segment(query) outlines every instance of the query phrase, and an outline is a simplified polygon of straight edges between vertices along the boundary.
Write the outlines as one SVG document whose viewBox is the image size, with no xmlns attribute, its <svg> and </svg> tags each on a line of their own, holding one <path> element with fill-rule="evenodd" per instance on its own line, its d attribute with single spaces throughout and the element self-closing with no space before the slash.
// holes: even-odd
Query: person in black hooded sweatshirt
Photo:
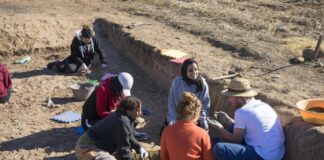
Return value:
<svg viewBox="0 0 324 160">
<path fill-rule="evenodd" d="M 98 43 L 94 35 L 93 29 L 90 26 L 84 25 L 82 29 L 83 30 L 76 31 L 76 34 L 72 41 L 70 48 L 71 50 L 71 55 L 66 58 L 62 61 L 57 61 L 49 63 L 47 66 L 50 69 L 54 69 L 58 71 L 59 72 L 70 73 L 74 73 L 79 71 L 83 73 L 90 71 L 89 68 L 93 59 L 96 53 L 97 55 L 98 53 L 101 64 L 102 69 L 103 68 L 107 67 L 107 65 L 104 57 L 102 52 L 99 47 Z"/>
<path fill-rule="evenodd" d="M 185 92 L 189 92 L 194 94 L 202 103 L 202 108 L 198 122 L 198 126 L 208 131 L 208 125 L 206 119 L 206 117 L 208 114 L 210 106 L 209 88 L 205 80 L 199 73 L 198 62 L 191 58 L 187 58 L 182 64 L 181 69 L 181 76 L 176 77 L 173 81 L 171 87 L 169 91 L 168 102 L 168 111 L 167 118 L 162 127 L 160 134 L 161 135 L 163 130 L 166 126 L 173 125 L 177 119 L 176 114 L 176 107 L 179 103 L 181 99 L 182 94 Z"/>
</svg>

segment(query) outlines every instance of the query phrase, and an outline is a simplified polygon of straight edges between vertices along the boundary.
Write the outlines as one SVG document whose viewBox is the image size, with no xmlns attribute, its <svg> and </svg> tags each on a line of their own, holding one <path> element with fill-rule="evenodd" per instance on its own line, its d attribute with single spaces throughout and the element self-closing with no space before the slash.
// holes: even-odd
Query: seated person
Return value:
<svg viewBox="0 0 324 160">
<path fill-rule="evenodd" d="M 222 124 L 217 121 L 209 120 L 211 126 L 215 128 L 218 136 L 221 140 L 214 144 L 213 153 L 217 160 L 232 160 L 236 159 L 249 160 L 279 160 L 283 158 L 285 150 L 284 142 L 285 138 L 283 132 L 280 120 L 275 111 L 267 104 L 259 100 L 253 99 L 258 93 L 251 89 L 249 81 L 243 78 L 234 78 L 230 83 L 227 90 L 222 91 L 223 96 L 228 96 L 228 103 L 236 109 L 234 116 L 234 121 L 228 118 L 227 123 L 232 121 L 234 128 L 232 132 L 225 129 Z M 245 144 L 241 143 L 245 140 Z"/>
<path fill-rule="evenodd" d="M 206 117 L 209 111 L 210 105 L 209 89 L 206 81 L 199 73 L 198 63 L 194 59 L 188 58 L 183 63 L 181 67 L 181 76 L 176 77 L 173 81 L 171 87 L 169 91 L 168 100 L 168 111 L 167 118 L 163 125 L 160 134 L 160 136 L 165 126 L 174 124 L 176 120 L 176 107 L 180 101 L 181 96 L 185 92 L 190 92 L 194 94 L 202 103 L 202 109 L 198 121 L 198 125 L 208 131 L 208 124 L 206 120 Z"/>
<path fill-rule="evenodd" d="M 2 63 L 1 65 L 0 63 L 0 103 L 4 104 L 5 103 L 9 101 L 11 93 L 12 85 L 12 84 L 9 72 Z"/>
<path fill-rule="evenodd" d="M 124 160 L 132 160 L 131 150 L 135 149 L 136 152 L 140 154 L 141 159 L 147 158 L 148 154 L 140 145 L 136 140 L 133 135 L 134 129 L 134 121 L 137 117 L 141 115 L 141 101 L 135 97 L 129 96 L 120 102 L 119 106 L 116 111 L 109 116 L 103 119 L 90 128 L 85 134 L 80 137 L 76 145 L 75 154 L 78 159 L 86 160 L 101 159 L 113 160 L 117 159 Z"/>
<path fill-rule="evenodd" d="M 106 62 L 97 42 L 96 38 L 94 37 L 94 33 L 91 27 L 86 25 L 84 25 L 81 31 L 77 31 L 75 36 L 70 47 L 71 49 L 71 55 L 69 56 L 61 62 L 59 61 L 52 62 L 47 65 L 48 68 L 51 69 L 53 68 L 59 72 L 70 73 L 74 73 L 78 71 L 85 73 L 89 71 L 89 67 L 91 64 L 91 62 L 96 54 L 98 54 L 101 62 L 101 67 L 107 67 Z"/>
<path fill-rule="evenodd" d="M 93 125 L 100 120 L 112 114 L 116 110 L 119 105 L 120 101 L 126 97 L 131 95 L 130 91 L 132 87 L 133 83 L 133 77 L 129 73 L 123 72 L 118 74 L 102 81 L 102 82 L 89 97 L 86 101 L 83 106 L 82 113 L 81 124 L 85 132 L 89 127 Z"/>
<path fill-rule="evenodd" d="M 197 121 L 200 115 L 202 106 L 200 100 L 193 94 L 188 92 L 184 92 L 182 96 L 181 100 L 178 104 L 176 109 L 177 117 L 175 124 L 170 126 L 166 127 L 162 134 L 160 145 L 161 145 L 161 149 L 160 156 L 161 160 L 191 160 L 196 159 L 209 160 L 213 160 L 214 158 L 212 154 L 211 142 L 208 133 L 203 129 L 197 126 Z"/>
</svg>

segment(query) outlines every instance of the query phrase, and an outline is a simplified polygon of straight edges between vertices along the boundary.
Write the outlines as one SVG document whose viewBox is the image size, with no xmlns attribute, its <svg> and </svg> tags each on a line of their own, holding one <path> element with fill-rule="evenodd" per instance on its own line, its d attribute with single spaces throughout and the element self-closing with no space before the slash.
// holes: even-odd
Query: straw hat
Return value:
<svg viewBox="0 0 324 160">
<path fill-rule="evenodd" d="M 226 89 L 221 92 L 223 94 L 221 95 L 227 96 L 244 97 L 253 97 L 257 95 L 259 93 L 256 91 L 251 89 L 251 88 L 250 84 L 248 80 L 244 78 L 240 78 L 238 77 L 230 81 L 228 88 L 229 89 Z"/>
</svg>

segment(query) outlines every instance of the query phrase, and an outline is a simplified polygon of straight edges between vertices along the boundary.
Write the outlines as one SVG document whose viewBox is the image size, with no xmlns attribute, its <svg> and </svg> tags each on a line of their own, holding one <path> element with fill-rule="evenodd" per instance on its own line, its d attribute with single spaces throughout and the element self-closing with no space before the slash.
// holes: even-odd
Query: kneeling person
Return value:
<svg viewBox="0 0 324 160">
<path fill-rule="evenodd" d="M 131 154 L 131 149 L 135 149 L 137 153 L 140 153 L 140 157 L 144 158 L 148 156 L 148 154 L 140 145 L 134 137 L 134 121 L 141 113 L 141 101 L 134 97 L 130 96 L 123 100 L 122 100 L 117 110 L 110 116 L 105 118 L 93 126 L 78 140 L 75 151 L 77 159 L 93 159 L 97 158 L 108 159 L 116 159 L 112 155 L 115 151 L 117 159 L 130 160 L 132 159 Z"/>
</svg>

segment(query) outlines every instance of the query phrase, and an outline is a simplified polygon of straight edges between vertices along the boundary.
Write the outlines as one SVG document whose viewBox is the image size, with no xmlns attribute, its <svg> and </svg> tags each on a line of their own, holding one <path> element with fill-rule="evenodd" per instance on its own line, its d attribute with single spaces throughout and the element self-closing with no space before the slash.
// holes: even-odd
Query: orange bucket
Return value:
<svg viewBox="0 0 324 160">
<path fill-rule="evenodd" d="M 302 100 L 296 103 L 296 105 L 299 110 L 303 120 L 310 123 L 315 124 L 324 124 L 324 99 L 310 99 L 306 100 Z"/>
</svg>

